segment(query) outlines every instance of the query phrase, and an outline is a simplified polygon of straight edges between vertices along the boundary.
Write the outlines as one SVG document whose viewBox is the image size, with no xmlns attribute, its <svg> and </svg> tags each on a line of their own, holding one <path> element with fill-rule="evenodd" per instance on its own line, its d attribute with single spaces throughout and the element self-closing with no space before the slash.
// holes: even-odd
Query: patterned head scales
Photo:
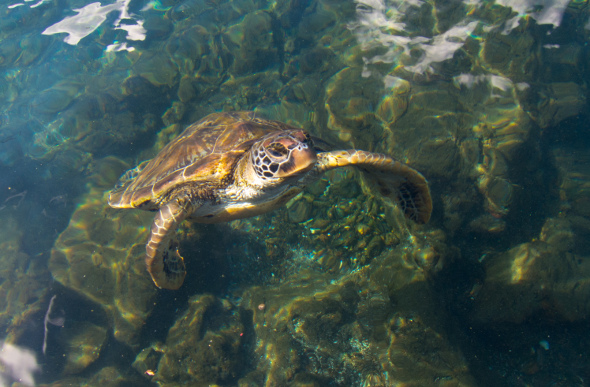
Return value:
<svg viewBox="0 0 590 387">
<path fill-rule="evenodd" d="M 266 181 L 270 181 L 298 175 L 307 172 L 312 168 L 316 161 L 316 153 L 313 146 L 313 142 L 309 134 L 302 130 L 288 130 L 270 135 L 254 145 L 251 154 L 251 161 L 254 169 L 259 178 Z"/>
</svg>

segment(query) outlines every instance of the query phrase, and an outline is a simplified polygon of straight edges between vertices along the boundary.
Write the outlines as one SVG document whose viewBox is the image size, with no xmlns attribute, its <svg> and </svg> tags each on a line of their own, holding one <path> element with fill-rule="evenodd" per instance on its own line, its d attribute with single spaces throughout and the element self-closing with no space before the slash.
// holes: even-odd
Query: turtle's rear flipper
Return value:
<svg viewBox="0 0 590 387">
<path fill-rule="evenodd" d="M 185 218 L 188 210 L 175 200 L 161 207 L 153 222 L 149 241 L 146 246 L 146 261 L 147 269 L 151 276 L 156 286 L 160 288 L 173 289 L 177 289 L 182 285 L 186 273 L 184 260 L 180 255 L 178 251 L 178 244 L 176 236 L 176 230 L 178 226 Z"/>
<path fill-rule="evenodd" d="M 419 223 L 428 223 L 432 210 L 432 201 L 427 181 L 422 174 L 405 164 L 397 161 L 386 155 L 358 150 L 346 150 L 327 152 L 318 154 L 318 166 L 316 170 L 320 172 L 342 166 L 355 165 L 365 172 L 365 179 L 372 185 L 384 196 L 392 199 L 399 204 L 407 218 Z"/>
</svg>

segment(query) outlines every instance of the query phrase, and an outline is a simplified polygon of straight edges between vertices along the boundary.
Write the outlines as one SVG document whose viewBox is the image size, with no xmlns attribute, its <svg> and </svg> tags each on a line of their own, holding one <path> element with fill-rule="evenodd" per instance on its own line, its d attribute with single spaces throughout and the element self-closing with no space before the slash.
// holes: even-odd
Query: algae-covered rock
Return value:
<svg viewBox="0 0 590 387">
<path fill-rule="evenodd" d="M 177 65 L 181 72 L 186 77 L 201 70 L 202 58 L 207 57 L 210 53 L 212 49 L 213 37 L 207 29 L 201 25 L 198 24 L 186 29 L 181 32 L 176 34 L 175 39 L 168 41 L 166 47 L 166 51 L 173 62 Z M 180 83 L 181 87 L 183 83 L 181 79 Z"/>
<path fill-rule="evenodd" d="M 386 76 L 384 80 L 386 84 L 386 88 L 390 90 L 389 94 L 385 95 L 378 104 L 376 111 L 377 116 L 388 125 L 392 125 L 406 112 L 408 105 L 408 97 L 411 87 L 409 82 L 400 78 L 390 76 Z"/>
<path fill-rule="evenodd" d="M 391 343 L 387 353 L 387 358 L 391 367 L 387 375 L 390 380 L 410 386 L 422 386 L 431 385 L 433 381 L 444 381 L 443 385 L 454 386 L 470 386 L 478 385 L 470 374 L 467 362 L 461 353 L 457 351 L 440 330 L 433 329 L 425 324 L 420 317 L 395 317 L 391 322 L 391 330 L 390 337 Z"/>
<path fill-rule="evenodd" d="M 59 112 L 63 110 L 69 106 L 79 93 L 83 86 L 83 85 L 78 82 L 69 82 L 65 81 L 63 82 L 59 82 L 47 89 L 39 93 L 31 103 L 33 109 L 40 114 L 51 114 Z"/>
<path fill-rule="evenodd" d="M 579 321 L 587 318 L 590 308 L 590 289 L 587 284 L 590 273 L 590 265 L 587 257 L 588 239 L 590 232 L 589 210 L 590 162 L 587 157 L 570 148 L 561 146 L 554 149 L 553 154 L 557 168 L 560 174 L 558 191 L 554 194 L 560 198 L 556 206 L 560 216 L 546 218 L 542 227 L 537 236 L 530 241 L 517 245 L 503 252 L 485 258 L 486 277 L 482 287 L 477 293 L 472 318 L 482 325 L 492 322 L 522 322 L 534 315 L 547 315 L 559 321 Z"/>
<path fill-rule="evenodd" d="M 64 371 L 64 374 L 74 374 L 83 370 L 95 361 L 99 356 L 107 338 L 107 332 L 106 328 L 84 321 L 69 325 L 62 330 L 62 337 L 68 349 Z"/>
<path fill-rule="evenodd" d="M 196 97 L 197 93 L 195 85 L 196 82 L 188 76 L 183 76 L 180 81 L 177 94 L 179 100 L 184 103 L 188 102 Z"/>
<path fill-rule="evenodd" d="M 507 78 L 498 76 L 475 77 L 471 76 L 455 77 L 455 84 L 461 89 L 460 100 L 465 104 L 469 103 L 468 98 L 483 103 L 474 113 L 477 118 L 470 130 L 470 135 L 463 140 L 460 149 L 460 153 L 464 166 L 464 174 L 476 178 L 476 186 L 485 199 L 484 209 L 495 218 L 504 218 L 510 211 L 514 203 L 519 201 L 522 190 L 515 189 L 521 181 L 525 179 L 534 160 L 540 160 L 541 156 L 535 145 L 529 143 L 535 129 L 530 117 L 523 109 L 518 99 L 518 93 L 527 86 L 514 83 Z M 480 231 L 501 232 L 504 228 L 485 215 L 481 219 L 472 219 L 472 229 Z M 525 162 L 522 155 L 526 153 L 528 158 Z"/>
<path fill-rule="evenodd" d="M 112 171 L 121 170 L 122 162 L 112 158 L 103 159 L 102 169 L 98 167 L 95 182 L 81 198 L 68 226 L 58 237 L 51 253 L 49 268 L 54 278 L 63 285 L 76 291 L 103 306 L 110 318 L 116 339 L 133 346 L 137 344 L 138 334 L 152 308 L 156 290 L 145 269 L 143 259 L 148 231 L 145 226 L 151 222 L 151 214 L 138 211 L 113 211 L 106 203 L 108 192 L 115 179 Z M 108 169 L 111 174 L 109 178 L 100 173 Z"/>
<path fill-rule="evenodd" d="M 51 278 L 46 268 L 40 258 L 36 259 L 23 252 L 21 247 L 23 232 L 8 207 L 0 211 L 0 247 L 2 263 L 0 271 L 0 331 L 5 341 L 13 343 L 18 343 L 23 340 L 27 340 L 36 322 L 47 306 Z"/>
<path fill-rule="evenodd" d="M 248 333 L 243 319 L 247 318 L 247 312 L 238 310 L 226 300 L 221 300 L 211 295 L 200 295 L 192 298 L 189 302 L 187 311 L 177 319 L 176 323 L 170 328 L 154 380 L 166 385 L 191 384 L 232 384 L 247 370 L 250 359 L 246 358 L 245 347 Z"/>
<path fill-rule="evenodd" d="M 154 130 L 156 114 L 164 109 L 160 107 L 158 99 L 163 93 L 143 78 L 135 76 L 122 80 L 123 92 L 102 89 L 100 84 L 88 86 L 89 90 L 76 96 L 67 109 L 55 116 L 46 119 L 33 135 L 33 140 L 26 144 L 25 153 L 31 158 L 51 161 L 47 169 L 55 176 L 78 176 L 88 165 L 94 155 L 104 154 L 110 149 L 115 149 L 123 144 L 132 143 Z"/>
<path fill-rule="evenodd" d="M 500 73 L 504 76 L 516 82 L 525 82 L 530 81 L 538 75 L 539 61 L 537 51 L 536 39 L 530 26 L 533 20 L 527 19 L 509 33 L 504 33 L 504 31 L 490 32 L 487 36 L 483 46 L 481 56 L 486 66 Z"/>
<path fill-rule="evenodd" d="M 152 345 L 152 346 L 145 348 L 136 356 L 135 360 L 132 365 L 135 370 L 146 377 L 146 378 L 150 378 L 154 375 L 156 370 L 157 370 L 158 364 L 163 354 L 163 350 L 160 345 Z"/>
<path fill-rule="evenodd" d="M 153 85 L 157 87 L 160 86 L 168 86 L 173 84 L 175 78 L 178 74 L 178 68 L 168 57 L 158 54 L 152 53 L 154 54 L 142 56 L 133 66 L 133 73 L 148 80 Z"/>
<path fill-rule="evenodd" d="M 172 105 L 164 114 L 162 118 L 163 123 L 167 126 L 170 126 L 179 122 L 182 118 L 185 112 L 186 108 L 185 104 L 181 102 L 175 101 Z"/>
<path fill-rule="evenodd" d="M 388 246 L 396 245 L 409 227 L 414 227 L 407 222 L 398 206 L 390 200 L 379 195 L 370 183 L 359 177 L 360 173 L 352 169 L 342 169 L 328 171 L 325 178 L 307 188 L 305 192 L 288 202 L 285 209 L 280 209 L 270 214 L 232 222 L 230 226 L 239 231 L 247 232 L 267 247 L 266 258 L 272 261 L 279 273 L 283 273 L 294 265 L 289 258 L 294 252 L 293 246 L 309 252 L 314 258 L 314 262 L 318 263 L 328 270 L 337 272 L 347 268 L 358 268 L 368 263 Z"/>
<path fill-rule="evenodd" d="M 263 11 L 257 11 L 247 14 L 241 22 L 230 27 L 223 36 L 224 42 L 233 56 L 233 63 L 232 70 L 236 75 L 240 75 L 262 71 L 276 64 L 278 58 L 277 53 L 277 48 L 274 44 L 273 35 L 272 18 L 270 13 Z"/>
<path fill-rule="evenodd" d="M 262 359 L 256 367 L 265 374 L 265 384 L 283 385 L 297 377 L 301 378 L 307 373 L 323 378 L 337 379 L 341 383 L 349 385 L 358 380 L 352 369 L 340 356 L 355 350 L 351 342 L 355 308 L 358 301 L 357 291 L 353 283 L 346 284 L 346 290 L 342 289 L 343 284 L 328 285 L 333 276 L 323 276 L 313 272 L 302 273 L 295 279 L 275 287 L 252 288 L 245 296 L 245 307 L 254 312 L 254 327 L 257 338 L 256 354 Z M 323 368 L 321 364 L 331 364 L 331 368 Z"/>
<path fill-rule="evenodd" d="M 433 272 L 428 268 L 422 269 L 408 256 L 404 257 L 401 252 L 415 249 L 414 258 L 420 249 L 409 245 L 383 254 L 373 260 L 371 265 L 344 275 L 335 275 L 312 270 L 302 269 L 281 284 L 250 288 L 244 294 L 243 307 L 253 312 L 254 332 L 257 338 L 255 351 L 259 360 L 255 365 L 256 369 L 243 379 L 264 375 L 263 385 L 323 385 L 330 382 L 339 385 L 386 385 L 400 383 L 419 386 L 437 378 L 444 378 L 454 385 L 472 385 L 473 381 L 462 354 L 450 344 L 444 333 L 444 314 L 439 309 L 426 279 Z"/>
<path fill-rule="evenodd" d="M 309 219 L 312 207 L 313 198 L 308 196 L 300 195 L 287 203 L 287 209 L 289 218 L 292 222 L 296 223 L 300 223 L 305 221 Z"/>
<path fill-rule="evenodd" d="M 383 83 L 376 77 L 364 78 L 360 69 L 350 68 L 344 68 L 330 79 L 326 87 L 326 99 L 325 106 L 329 116 L 327 126 L 330 130 L 325 139 L 329 141 L 332 139 L 343 142 L 349 142 L 355 146 L 364 147 L 375 143 L 375 139 L 379 138 L 381 130 L 380 122 L 373 113 L 373 107 L 378 104 L 379 95 L 383 88 Z"/>
<path fill-rule="evenodd" d="M 123 372 L 116 367 L 112 366 L 108 366 L 99 369 L 96 373 L 88 376 L 67 376 L 53 383 L 47 384 L 47 386 L 52 387 L 75 386 L 80 386 L 84 385 L 91 386 L 117 387 L 122 386 L 138 386 L 146 382 L 134 374 Z"/>
<path fill-rule="evenodd" d="M 541 128 L 549 128 L 557 125 L 562 121 L 568 118 L 576 116 L 587 108 L 585 92 L 581 86 L 573 82 L 555 82 L 544 85 L 537 90 L 536 105 L 531 106 L 531 115 Z"/>
<path fill-rule="evenodd" d="M 560 210 L 563 214 L 567 214 L 586 218 L 590 218 L 590 158 L 586 153 L 578 151 L 577 147 L 558 147 L 553 150 L 556 164 L 560 174 L 559 196 L 560 202 Z M 586 236 L 590 231 L 584 227 L 576 227 L 577 241 L 577 252 L 584 252 L 588 244 Z M 578 225 L 582 226 L 582 222 L 573 222 Z"/>
<path fill-rule="evenodd" d="M 566 321 L 580 321 L 586 319 L 590 311 L 590 287 L 587 282 L 590 275 L 590 261 L 584 257 L 573 253 L 574 239 L 570 221 L 566 219 L 556 219 L 548 218 L 538 239 L 518 245 L 506 251 L 487 258 L 484 262 L 486 269 L 486 277 L 475 298 L 475 305 L 472 315 L 473 320 L 481 324 L 490 324 L 494 322 L 506 322 L 521 323 L 534 314 L 546 314 L 555 319 Z"/>
</svg>

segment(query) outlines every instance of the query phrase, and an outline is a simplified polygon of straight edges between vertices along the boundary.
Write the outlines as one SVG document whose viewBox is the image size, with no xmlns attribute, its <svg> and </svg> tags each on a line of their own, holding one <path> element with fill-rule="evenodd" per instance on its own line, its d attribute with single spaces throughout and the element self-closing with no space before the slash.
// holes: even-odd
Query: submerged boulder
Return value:
<svg viewBox="0 0 590 387">
<path fill-rule="evenodd" d="M 151 310 L 157 290 L 146 271 L 143 258 L 145 254 L 145 243 L 148 233 L 147 225 L 151 224 L 152 214 L 141 211 L 115 211 L 106 204 L 109 190 L 116 179 L 112 171 L 122 169 L 122 162 L 113 158 L 103 160 L 102 168 L 98 168 L 96 178 L 86 194 L 82 196 L 67 228 L 59 235 L 52 250 L 49 267 L 54 278 L 63 285 L 79 293 L 102 306 L 107 314 L 116 339 L 133 347 L 137 345 L 139 332 Z M 109 170 L 110 180 L 100 173 Z"/>
</svg>

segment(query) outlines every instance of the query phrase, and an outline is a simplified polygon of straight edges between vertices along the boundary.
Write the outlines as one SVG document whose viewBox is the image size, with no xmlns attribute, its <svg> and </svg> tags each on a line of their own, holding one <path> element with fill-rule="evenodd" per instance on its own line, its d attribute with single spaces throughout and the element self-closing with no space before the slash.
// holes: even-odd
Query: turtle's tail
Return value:
<svg viewBox="0 0 590 387">
<path fill-rule="evenodd" d="M 177 289 L 182 285 L 186 273 L 184 260 L 178 252 L 178 243 L 176 237 L 176 229 L 180 223 L 184 220 L 187 214 L 187 209 L 174 200 L 161 207 L 154 220 L 151 230 L 150 238 L 146 246 L 146 261 L 147 269 L 151 276 L 156 286 L 160 288 L 173 289 Z"/>
<path fill-rule="evenodd" d="M 318 161 L 315 173 L 321 173 L 334 168 L 352 165 L 359 167 L 365 172 L 367 178 L 381 194 L 394 200 L 399 204 L 407 218 L 419 223 L 428 223 L 432 210 L 432 202 L 428 182 L 420 172 L 386 155 L 358 150 L 345 150 L 326 152 L 318 154 Z"/>
</svg>

